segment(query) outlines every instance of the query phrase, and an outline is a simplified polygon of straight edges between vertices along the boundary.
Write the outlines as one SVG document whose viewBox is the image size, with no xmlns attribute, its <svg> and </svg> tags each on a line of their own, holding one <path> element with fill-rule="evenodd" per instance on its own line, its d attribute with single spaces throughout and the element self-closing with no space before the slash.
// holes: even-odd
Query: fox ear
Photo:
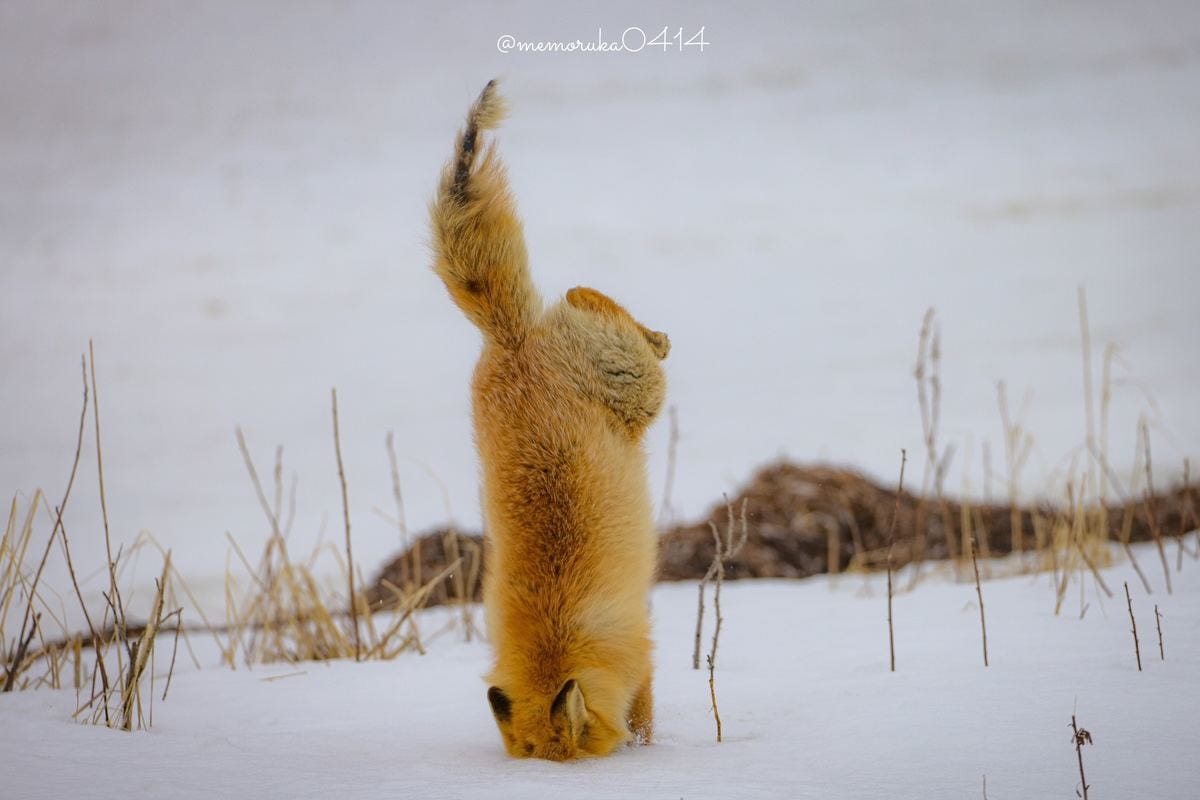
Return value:
<svg viewBox="0 0 1200 800">
<path fill-rule="evenodd" d="M 586 721 L 586 709 L 582 692 L 578 685 L 576 680 L 572 678 L 565 682 L 552 703 L 550 710 L 551 721 L 564 720 L 574 732 L 582 729 Z"/>
<path fill-rule="evenodd" d="M 568 304 L 578 309 L 614 316 L 629 316 L 625 310 L 609 297 L 598 291 L 587 287 L 579 286 L 571 289 L 566 293 L 565 298 Z"/>
<path fill-rule="evenodd" d="M 511 719 L 511 701 L 501 688 L 492 685 L 486 693 L 494 715 L 499 722 L 506 723 Z"/>
</svg>

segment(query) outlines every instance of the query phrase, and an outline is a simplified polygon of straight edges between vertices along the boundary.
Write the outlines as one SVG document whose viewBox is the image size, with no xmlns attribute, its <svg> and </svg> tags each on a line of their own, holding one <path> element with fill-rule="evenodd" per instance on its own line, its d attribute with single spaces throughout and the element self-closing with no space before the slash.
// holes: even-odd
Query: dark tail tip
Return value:
<svg viewBox="0 0 1200 800">
<path fill-rule="evenodd" d="M 504 102 L 495 94 L 498 80 L 494 78 L 488 81 L 468 113 L 467 122 L 461 134 L 451 191 L 452 195 L 461 198 L 466 194 L 467 185 L 478 145 L 479 131 L 496 127 L 504 116 Z"/>
</svg>

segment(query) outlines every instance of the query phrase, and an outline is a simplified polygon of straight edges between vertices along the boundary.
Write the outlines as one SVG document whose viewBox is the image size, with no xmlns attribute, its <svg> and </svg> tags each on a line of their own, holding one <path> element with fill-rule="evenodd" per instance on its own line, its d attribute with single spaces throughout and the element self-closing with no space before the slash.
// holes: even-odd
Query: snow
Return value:
<svg viewBox="0 0 1200 800">
<path fill-rule="evenodd" d="M 498 136 L 525 222 L 534 276 L 548 298 L 582 282 L 610 293 L 674 343 L 666 365 L 681 428 L 673 511 L 691 519 L 774 455 L 851 464 L 891 484 L 902 446 L 921 475 L 920 426 L 911 372 L 922 313 L 936 305 L 943 337 L 943 441 L 957 448 L 948 489 L 972 496 L 1002 491 L 981 481 L 983 444 L 1004 481 L 995 382 L 1003 379 L 1037 446 L 1021 483 L 1025 498 L 1057 498 L 1085 435 L 1076 289 L 1086 286 L 1098 392 L 1103 347 L 1116 344 L 1108 457 L 1122 477 L 1138 472 L 1133 433 L 1142 414 L 1150 424 L 1159 484 L 1200 453 L 1197 393 L 1200 131 L 1200 5 L 1184 0 L 1143 3 L 767 2 L 753 10 L 725 3 L 607 4 L 603 12 L 534 3 L 171 3 L 131 0 L 107 4 L 0 3 L 0 489 L 25 501 L 40 487 L 57 503 L 69 471 L 80 399 L 79 356 L 94 339 L 114 548 L 152 532 L 206 603 L 220 601 L 230 535 L 253 554 L 266 531 L 232 434 L 240 424 L 264 476 L 276 444 L 285 445 L 285 480 L 298 475 L 293 553 L 341 533 L 328 390 L 337 386 L 357 561 L 366 573 L 396 550 L 390 478 L 383 437 L 395 430 L 409 527 L 480 524 L 466 389 L 479 342 L 428 268 L 425 205 L 467 104 L 487 79 L 500 74 L 514 113 Z M 1077 779 L 1066 726 L 1073 708 L 1097 741 L 1083 753 L 1096 797 L 1178 797 L 1194 795 L 1200 610 L 1194 564 L 1161 603 L 1168 660 L 1133 669 L 1122 603 L 1094 595 L 1055 618 L 1046 579 L 1014 578 L 986 583 L 993 667 L 980 666 L 972 586 L 932 581 L 897 599 L 898 673 L 888 675 L 879 580 L 855 578 L 729 585 L 718 685 L 728 741 L 714 744 L 704 676 L 687 668 L 695 587 L 657 587 L 659 743 L 606 760 L 562 766 L 505 759 L 483 700 L 486 645 L 439 640 L 426 655 L 385 664 L 303 664 L 304 674 L 263 682 L 290 669 L 182 669 L 149 734 L 128 736 L 70 723 L 74 693 L 39 691 L 0 696 L 0 796 L 416 796 L 979 797 L 986 773 L 990 798 L 1070 796 Z M 496 38 L 568 40 L 633 26 L 706 28 L 706 52 L 566 55 L 497 53 Z M 65 519 L 88 601 L 99 604 L 104 550 L 91 434 Z M 648 439 L 656 497 L 665 476 L 668 429 L 660 422 Z M 143 552 L 124 575 L 142 601 L 160 563 Z M 43 585 L 64 592 L 67 574 L 55 552 Z M 1151 601 L 1131 582 L 1146 645 Z"/>
<path fill-rule="evenodd" d="M 1200 743 L 1195 721 L 1200 713 L 1200 570 L 1189 555 L 1169 597 L 1163 593 L 1153 545 L 1134 550 L 1157 590 L 1148 598 L 1127 563 L 1102 573 L 1118 596 L 1105 599 L 1091 578 L 1073 579 L 1062 613 L 1056 618 L 1051 577 L 1021 575 L 983 582 L 991 666 L 982 666 L 974 584 L 935 574 L 895 599 L 896 673 L 889 673 L 883 578 L 847 575 L 794 582 L 762 581 L 727 584 L 721 597 L 725 618 L 715 678 L 726 741 L 716 744 L 705 671 L 690 670 L 696 596 L 694 583 L 659 585 L 653 595 L 656 642 L 656 743 L 619 750 L 613 757 L 564 764 L 511 760 L 504 753 L 484 696 L 488 646 L 447 633 L 430 644 L 428 655 L 406 654 L 392 662 L 281 664 L 230 672 L 213 655 L 199 672 L 181 657 L 167 701 L 156 703 L 153 731 L 129 735 L 69 722 L 75 699 L 72 690 L 26 692 L 0 696 L 0 763 L 5 798 L 71 797 L 85 787 L 91 797 L 439 797 L 928 798 L 980 797 L 984 774 L 991 798 L 1071 797 L 1079 778 L 1068 724 L 1073 712 L 1095 740 L 1082 754 L 1093 797 L 1179 798 L 1189 796 L 1197 778 L 1190 757 Z M 1121 582 L 1131 582 L 1145 671 L 1137 672 Z M 1158 657 L 1152 604 L 1161 608 L 1166 660 Z M 444 613 L 428 611 L 423 628 L 433 629 Z M 982 566 L 1004 572 L 1012 562 Z M 159 687 L 167 663 L 159 654 Z"/>
</svg>

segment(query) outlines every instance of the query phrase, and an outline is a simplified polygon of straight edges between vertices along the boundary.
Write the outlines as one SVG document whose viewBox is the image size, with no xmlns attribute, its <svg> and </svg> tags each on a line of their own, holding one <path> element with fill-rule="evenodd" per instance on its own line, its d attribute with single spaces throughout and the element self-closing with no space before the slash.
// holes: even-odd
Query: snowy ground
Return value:
<svg viewBox="0 0 1200 800">
<path fill-rule="evenodd" d="M 1183 456 L 1200 457 L 1200 418 L 1196 414 L 1200 225 L 1199 5 L 1192 3 L 769 2 L 756 12 L 722 3 L 611 4 L 596 13 L 530 3 L 0 3 L 0 492 L 61 491 L 70 464 L 79 392 L 78 355 L 95 339 L 104 422 L 109 508 L 118 543 L 150 529 L 197 581 L 223 573 L 228 529 L 251 550 L 263 527 L 232 436 L 240 423 L 261 462 L 283 443 L 288 472 L 298 473 L 297 547 L 341 515 L 329 422 L 329 387 L 338 386 L 357 552 L 367 571 L 397 548 L 395 533 L 370 508 L 392 508 L 384 435 L 395 430 L 411 526 L 423 530 L 451 513 L 465 526 L 479 523 L 466 387 L 479 341 L 428 269 L 425 205 L 466 106 L 486 79 L 501 74 L 514 112 L 500 139 L 524 217 L 535 276 L 549 297 L 582 282 L 610 292 L 675 343 L 667 367 L 682 429 L 674 507 L 691 518 L 770 457 L 831 458 L 894 481 L 899 448 L 918 453 L 920 431 L 911 370 L 921 314 L 933 304 L 943 317 L 945 440 L 958 448 L 948 488 L 981 493 L 983 441 L 1003 477 L 994 381 L 1007 379 L 1014 402 L 1033 391 L 1026 422 L 1039 444 L 1025 475 L 1029 495 L 1062 493 L 1050 485 L 1084 437 L 1075 287 L 1087 285 L 1097 361 L 1105 342 L 1122 346 L 1112 409 L 1112 462 L 1125 475 L 1134 465 L 1133 435 L 1140 412 L 1151 417 L 1159 475 L 1177 474 Z M 706 27 L 706 52 L 555 56 L 496 52 L 497 38 L 575 39 L 637 26 Z M 102 564 L 94 476 L 79 484 L 68 517 L 83 564 Z M 666 429 L 658 424 L 649 442 L 656 495 L 665 475 Z"/>
<path fill-rule="evenodd" d="M 888 673 L 885 600 L 878 575 L 866 585 L 861 577 L 728 584 L 722 597 L 726 620 L 716 675 L 726 741 L 715 744 L 705 673 L 689 669 L 696 591 L 693 584 L 660 585 L 653 595 L 657 645 L 657 744 L 620 751 L 611 758 L 566 764 L 510 760 L 504 755 L 484 698 L 487 645 L 441 637 L 423 658 L 414 654 L 389 663 L 279 665 L 235 672 L 210 664 L 203 671 L 181 666 L 165 703 L 156 703 L 153 732 L 130 735 L 70 723 L 75 693 L 42 691 L 0 696 L 0 795 L 11 798 L 94 797 L 307 797 L 868 798 L 981 798 L 984 776 L 992 799 L 1072 798 L 1079 779 L 1068 726 L 1073 710 L 1096 743 L 1083 751 L 1092 797 L 1176 800 L 1194 795 L 1200 711 L 1200 567 L 1189 558 L 1174 579 L 1175 594 L 1147 597 L 1127 565 L 1104 572 L 1119 597 L 1102 598 L 1091 577 L 1071 588 L 1061 616 L 1053 616 L 1054 595 L 1049 576 L 1000 579 L 983 583 L 992 666 L 982 667 L 974 585 L 935 577 L 895 601 L 897 673 Z M 1145 670 L 1137 672 L 1121 583 L 1127 579 L 1133 591 Z M 1136 550 L 1156 587 L 1162 586 L 1152 546 Z M 1158 660 L 1153 611 L 1155 601 L 1162 612 L 1166 661 Z"/>
<path fill-rule="evenodd" d="M 767 458 L 834 459 L 893 481 L 899 448 L 920 452 L 912 363 L 921 314 L 936 305 L 943 325 L 944 440 L 958 448 L 949 489 L 981 495 L 983 442 L 1003 477 L 995 382 L 1004 378 L 1038 445 L 1024 476 L 1026 496 L 1060 496 L 1063 471 L 1085 437 L 1075 289 L 1087 285 L 1097 381 L 1103 345 L 1116 343 L 1110 457 L 1123 477 L 1135 469 L 1134 425 L 1146 413 L 1154 439 L 1156 476 L 1165 483 L 1187 455 L 1198 463 L 1200 182 L 1200 6 L 1188 0 L 1143 3 L 769 2 L 754 11 L 728 3 L 608 4 L 602 13 L 538 4 L 51 2 L 0 2 L 0 492 L 26 500 L 39 486 L 57 503 L 70 466 L 79 401 L 78 355 L 95 339 L 113 544 L 152 531 L 203 598 L 219 598 L 231 533 L 253 553 L 265 529 L 232 435 L 240 423 L 265 474 L 276 443 L 299 478 L 293 552 L 337 533 L 340 508 L 329 417 L 329 387 L 338 386 L 357 560 L 367 572 L 398 547 L 395 529 L 371 509 L 393 507 L 383 436 L 395 430 L 410 526 L 479 523 L 466 387 L 479 342 L 427 267 L 425 204 L 467 104 L 487 79 L 501 74 L 514 111 L 500 139 L 523 215 L 535 276 L 548 298 L 582 282 L 611 293 L 674 342 L 667 368 L 682 430 L 673 507 L 691 518 Z M 719 689 L 729 741 L 714 745 L 703 678 L 686 667 L 695 589 L 657 588 L 659 744 L 567 767 L 503 759 L 482 694 L 486 647 L 440 640 L 429 656 L 382 664 L 306 665 L 304 675 L 262 682 L 280 670 L 181 672 L 149 735 L 126 736 L 67 723 L 74 694 L 40 691 L 0 697 L 0 797 L 117 796 L 554 796 L 974 797 L 1009 798 L 1070 797 L 1077 779 L 1065 727 L 1074 706 L 1097 742 L 1084 754 L 1096 797 L 1170 798 L 1194 795 L 1200 614 L 1198 569 L 1188 565 L 1163 605 L 1168 661 L 1133 670 L 1121 603 L 1096 599 L 1052 618 L 1050 588 L 1026 578 L 987 584 L 993 667 L 979 666 L 971 588 L 929 583 L 897 603 L 899 673 L 887 674 L 882 601 L 854 580 L 730 585 Z M 705 53 L 499 54 L 496 39 L 570 40 L 631 27 L 705 29 Z M 87 598 L 98 603 L 104 556 L 91 439 L 66 517 Z M 658 424 L 648 441 L 656 495 L 665 471 L 667 430 Z M 43 584 L 61 592 L 69 585 L 56 553 Z M 145 556 L 129 580 L 144 588 L 160 565 Z M 1137 593 L 1143 636 L 1154 619 Z"/>
</svg>

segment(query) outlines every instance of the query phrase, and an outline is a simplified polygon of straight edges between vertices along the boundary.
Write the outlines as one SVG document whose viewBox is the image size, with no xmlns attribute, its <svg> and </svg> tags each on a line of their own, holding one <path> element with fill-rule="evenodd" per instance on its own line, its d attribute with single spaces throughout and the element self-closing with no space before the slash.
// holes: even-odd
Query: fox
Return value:
<svg viewBox="0 0 1200 800">
<path fill-rule="evenodd" d="M 484 147 L 483 136 L 498 127 L 508 110 L 492 79 L 471 106 L 430 205 L 432 264 L 454 303 L 482 333 L 483 345 L 471 382 L 474 439 L 481 466 L 481 502 L 485 532 L 483 590 L 485 625 L 494 655 L 486 695 L 507 754 L 559 761 L 610 754 L 631 741 L 650 743 L 653 734 L 652 645 L 648 603 L 656 565 L 657 542 L 648 483 L 644 434 L 665 403 L 666 379 L 662 364 L 670 349 L 669 337 L 640 323 L 621 305 L 596 289 L 578 285 L 547 308 L 531 279 L 522 223 L 493 137 Z"/>
</svg>

